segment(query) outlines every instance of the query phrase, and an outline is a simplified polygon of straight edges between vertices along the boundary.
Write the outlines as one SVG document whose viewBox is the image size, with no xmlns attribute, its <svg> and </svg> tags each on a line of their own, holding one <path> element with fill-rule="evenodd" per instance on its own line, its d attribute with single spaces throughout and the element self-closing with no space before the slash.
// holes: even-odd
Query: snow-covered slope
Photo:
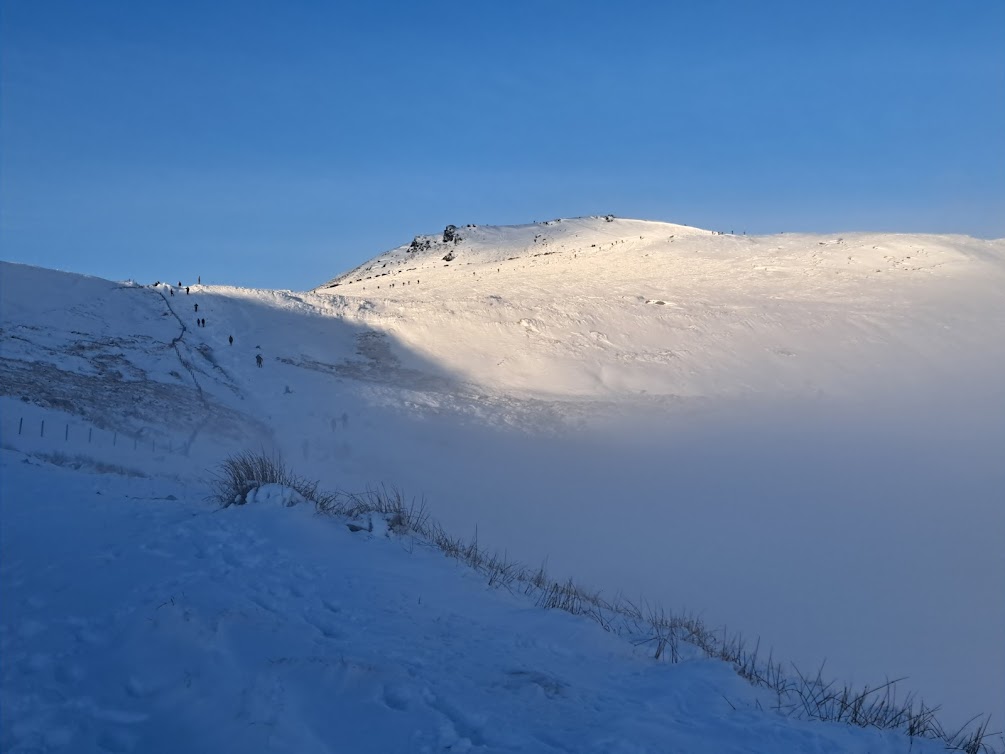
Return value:
<svg viewBox="0 0 1005 754">
<path fill-rule="evenodd" d="M 452 373 L 484 386 L 557 398 L 654 396 L 701 397 L 784 391 L 850 393 L 883 377 L 911 381 L 911 374 L 987 353 L 987 333 L 1001 330 L 1005 242 L 956 237 L 877 234 L 746 236 L 722 235 L 678 225 L 612 218 L 583 218 L 507 228 L 464 227 L 440 236 L 421 236 L 318 288 L 354 300 L 372 301 L 365 320 L 393 333 L 403 344 Z"/>
<path fill-rule="evenodd" d="M 701 612 L 710 623 L 734 625 L 807 668 L 827 657 L 829 672 L 861 684 L 899 675 L 957 721 L 976 712 L 1005 710 L 1001 674 L 1005 625 L 1005 512 L 1000 504 L 1005 475 L 1005 242 L 958 237 L 878 234 L 731 236 L 681 226 L 613 218 L 580 218 L 508 228 L 459 227 L 453 240 L 423 236 L 309 292 L 119 284 L 12 264 L 0 265 L 0 414 L 4 446 L 69 465 L 192 480 L 229 451 L 248 448 L 280 451 L 296 471 L 348 490 L 383 481 L 425 497 L 432 513 L 457 534 L 477 530 L 480 541 L 531 564 L 547 558 L 552 574 Z"/>
<path fill-rule="evenodd" d="M 288 509 L 271 500 L 222 510 L 200 500 L 200 491 L 184 484 L 80 474 L 24 462 L 19 454 L 0 450 L 3 567 L 0 577 L 4 606 L 0 619 L 0 747 L 5 752 L 260 752 L 409 754 L 413 752 L 785 752 L 834 751 L 876 754 L 943 751 L 939 743 L 839 724 L 797 721 L 770 711 L 772 697 L 751 687 L 722 662 L 694 659 L 676 664 L 653 661 L 649 647 L 636 647 L 584 618 L 536 608 L 529 599 L 488 588 L 473 574 L 418 544 L 348 530 L 335 520 L 316 517 L 306 504 Z"/>
</svg>

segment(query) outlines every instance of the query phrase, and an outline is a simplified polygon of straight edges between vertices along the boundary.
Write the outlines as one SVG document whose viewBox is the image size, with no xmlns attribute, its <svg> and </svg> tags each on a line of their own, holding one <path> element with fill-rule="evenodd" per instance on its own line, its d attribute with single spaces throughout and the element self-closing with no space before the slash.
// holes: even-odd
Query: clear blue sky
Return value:
<svg viewBox="0 0 1005 754">
<path fill-rule="evenodd" d="M 116 278 L 194 280 L 267 287 L 307 288 L 388 248 L 450 223 L 509 224 L 603 212 L 754 233 L 801 230 L 877 230 L 955 232 L 987 237 L 1005 237 L 1005 4 L 1002 0 L 794 2 L 390 2 L 0 0 L 0 258 Z"/>
</svg>

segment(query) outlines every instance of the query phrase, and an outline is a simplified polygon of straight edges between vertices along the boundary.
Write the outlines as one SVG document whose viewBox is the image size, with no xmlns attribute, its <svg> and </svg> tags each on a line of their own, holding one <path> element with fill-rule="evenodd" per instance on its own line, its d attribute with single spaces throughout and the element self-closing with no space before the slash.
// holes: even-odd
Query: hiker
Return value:
<svg viewBox="0 0 1005 754">
<path fill-rule="evenodd" d="M 173 287 L 169 287 L 169 292 L 171 296 L 174 296 L 174 292 Z"/>
<path fill-rule="evenodd" d="M 257 354 L 256 357 L 256 362 L 258 367 L 261 368 L 263 364 L 263 358 L 261 354 Z"/>
<path fill-rule="evenodd" d="M 230 336 L 229 337 L 229 343 L 232 347 L 234 340 L 234 339 L 232 335 Z"/>
<path fill-rule="evenodd" d="M 197 302 L 196 304 L 195 302 L 194 307 L 195 312 L 198 312 L 198 308 L 199 306 Z"/>
<path fill-rule="evenodd" d="M 182 284 L 180 280 L 178 283 L 178 287 L 181 288 L 182 286 Z"/>
<path fill-rule="evenodd" d="M 189 293 L 189 287 L 186 286 L 185 288 L 187 296 Z"/>
<path fill-rule="evenodd" d="M 201 286 L 201 276 L 197 276 L 197 284 L 200 284 Z"/>
</svg>

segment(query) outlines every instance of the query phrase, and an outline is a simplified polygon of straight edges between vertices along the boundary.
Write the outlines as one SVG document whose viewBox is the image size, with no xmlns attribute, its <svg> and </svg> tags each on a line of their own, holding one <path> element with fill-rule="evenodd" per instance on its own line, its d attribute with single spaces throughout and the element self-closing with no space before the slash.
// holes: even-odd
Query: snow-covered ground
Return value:
<svg viewBox="0 0 1005 754">
<path fill-rule="evenodd" d="M 863 752 L 941 752 L 937 743 L 834 723 L 800 722 L 763 709 L 771 697 L 752 688 L 722 662 L 696 659 L 675 664 L 653 661 L 649 648 L 637 648 L 585 618 L 537 608 L 528 598 L 489 588 L 469 570 L 408 539 L 351 532 L 337 520 L 315 516 L 310 506 L 282 507 L 281 495 L 225 510 L 199 499 L 200 489 L 184 484 L 72 472 L 40 464 L 11 451 L 0 451 L 3 505 L 0 642 L 2 666 L 0 746 L 6 752 L 413 752 Z"/>
<path fill-rule="evenodd" d="M 457 535 L 478 531 L 479 541 L 533 565 L 546 559 L 553 575 L 699 612 L 710 622 L 757 635 L 780 656 L 859 684 L 901 676 L 951 723 L 983 711 L 1005 720 L 1005 505 L 1005 242 L 960 237 L 865 234 L 738 237 L 664 223 L 586 217 L 510 228 L 457 228 L 458 241 L 423 236 L 309 292 L 247 290 L 221 286 L 139 286 L 5 264 L 0 269 L 3 338 L 0 371 L 3 445 L 66 466 L 180 480 L 173 511 L 193 506 L 204 470 L 236 448 L 278 450 L 298 472 L 349 490 L 380 481 L 426 497 L 430 511 Z M 150 481 L 104 475 L 97 484 L 126 497 Z M 12 507 L 29 501 L 4 473 L 4 537 Z M 532 745 L 529 724 L 511 742 L 483 739 L 487 749 Z M 270 538 L 274 520 L 254 520 L 246 536 Z M 289 542 L 308 535 L 303 516 L 282 510 L 297 527 Z M 687 741 L 654 727 L 653 737 L 689 749 Z M 411 574 L 396 554 L 383 564 Z M 211 520 L 244 521 L 228 510 Z M 591 750 L 573 737 L 569 750 Z M 209 600 L 203 609 L 232 609 Z"/>
</svg>

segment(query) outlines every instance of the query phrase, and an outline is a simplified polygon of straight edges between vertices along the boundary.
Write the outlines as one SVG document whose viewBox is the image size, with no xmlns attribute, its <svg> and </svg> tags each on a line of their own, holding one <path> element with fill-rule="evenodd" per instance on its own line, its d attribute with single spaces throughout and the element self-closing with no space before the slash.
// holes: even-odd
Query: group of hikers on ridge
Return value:
<svg viewBox="0 0 1005 754">
<path fill-rule="evenodd" d="M 262 368 L 264 363 L 264 357 L 259 353 L 255 357 L 257 367 Z M 197 318 L 196 323 L 197 327 L 206 327 L 206 318 Z M 179 281 L 177 285 L 179 289 L 184 288 L 186 295 L 191 295 L 190 290 L 190 286 L 185 286 Z M 167 284 L 170 296 L 175 296 L 174 286 Z M 229 334 L 228 339 L 229 346 L 233 346 L 234 342 L 234 336 Z M 199 303 L 197 302 L 193 304 L 195 314 L 199 312 Z M 161 281 L 156 281 L 152 286 L 158 287 L 162 284 Z M 201 276 L 198 276 L 197 281 L 201 285 Z"/>
</svg>

